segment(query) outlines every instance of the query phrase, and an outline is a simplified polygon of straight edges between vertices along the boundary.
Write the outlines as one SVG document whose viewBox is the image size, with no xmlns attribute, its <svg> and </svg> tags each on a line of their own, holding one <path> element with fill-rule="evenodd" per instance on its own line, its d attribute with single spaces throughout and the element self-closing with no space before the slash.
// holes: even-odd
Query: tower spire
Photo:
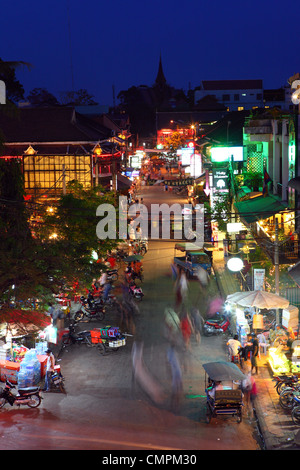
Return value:
<svg viewBox="0 0 300 470">
<path fill-rule="evenodd" d="M 160 57 L 158 71 L 157 76 L 155 81 L 155 85 L 159 86 L 160 87 L 165 85 L 167 81 L 164 75 L 162 64 L 161 54 L 160 52 Z"/>
</svg>

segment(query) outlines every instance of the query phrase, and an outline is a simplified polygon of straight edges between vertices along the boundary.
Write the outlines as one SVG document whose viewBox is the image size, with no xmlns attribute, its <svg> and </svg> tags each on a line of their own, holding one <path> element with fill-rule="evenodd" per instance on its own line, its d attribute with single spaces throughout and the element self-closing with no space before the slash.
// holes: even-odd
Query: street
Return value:
<svg viewBox="0 0 300 470">
<path fill-rule="evenodd" d="M 166 355 L 167 343 L 163 335 L 163 316 L 166 305 L 174 306 L 174 292 L 170 266 L 174 253 L 174 241 L 149 241 L 149 249 L 143 260 L 144 280 L 142 286 L 145 296 L 138 305 L 140 312 L 136 322 L 135 336 L 127 336 L 127 345 L 102 357 L 95 348 L 74 345 L 64 352 L 60 362 L 65 381 L 67 395 L 56 393 L 45 393 L 42 405 L 36 409 L 23 408 L 17 409 L 6 407 L 1 410 L 1 450 L 25 449 L 32 450 L 42 449 L 47 450 L 75 449 L 86 450 L 219 450 L 223 449 L 246 450 L 259 450 L 255 425 L 245 416 L 239 425 L 234 417 L 213 419 L 209 425 L 205 421 L 205 404 L 204 363 L 217 360 L 227 360 L 226 343 L 228 336 L 201 337 L 200 345 L 192 336 L 191 353 L 182 357 L 183 397 L 179 410 L 175 413 L 170 406 L 171 388 L 171 377 Z M 159 403 L 153 402 L 153 394 L 132 381 L 132 365 L 131 352 L 134 341 L 143 342 L 143 358 L 145 366 L 163 393 L 163 400 Z M 189 281 L 188 306 L 197 305 L 202 312 L 219 293 L 213 277 L 206 292 L 201 291 L 196 280 Z M 108 312 L 104 322 L 80 323 L 80 330 L 107 325 L 118 326 L 120 320 L 115 313 Z M 162 195 L 162 188 L 154 188 L 143 195 L 145 204 L 153 190 L 159 199 Z M 176 200 L 176 195 L 165 195 L 165 199 Z"/>
</svg>

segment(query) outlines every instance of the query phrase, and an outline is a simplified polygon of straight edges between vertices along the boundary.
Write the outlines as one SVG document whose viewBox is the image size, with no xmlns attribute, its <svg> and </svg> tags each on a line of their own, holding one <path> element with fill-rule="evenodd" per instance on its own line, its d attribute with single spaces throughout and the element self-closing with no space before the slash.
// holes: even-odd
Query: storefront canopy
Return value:
<svg viewBox="0 0 300 470">
<path fill-rule="evenodd" d="M 51 318 L 42 312 L 36 311 L 29 311 L 17 309 L 7 309 L 3 310 L 0 310 L 0 330 L 5 331 L 6 335 L 9 331 L 12 336 L 32 334 L 44 329 L 51 324 Z"/>
<path fill-rule="evenodd" d="M 250 199 L 244 201 L 236 202 L 234 205 L 244 223 L 249 224 L 257 221 L 261 219 L 266 219 L 277 213 L 286 209 L 287 205 L 283 203 L 280 199 L 272 195 L 268 195 L 266 196 L 260 196 Z"/>
</svg>

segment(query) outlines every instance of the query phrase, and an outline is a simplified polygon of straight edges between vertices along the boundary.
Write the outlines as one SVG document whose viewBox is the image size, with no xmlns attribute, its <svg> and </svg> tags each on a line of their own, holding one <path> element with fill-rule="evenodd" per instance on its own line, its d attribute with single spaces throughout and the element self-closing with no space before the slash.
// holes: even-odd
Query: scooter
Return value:
<svg viewBox="0 0 300 470">
<path fill-rule="evenodd" d="M 51 379 L 50 390 L 53 391 L 59 391 L 65 394 L 66 394 L 66 391 L 64 385 L 64 379 L 61 373 L 55 371 L 51 373 Z"/>
<path fill-rule="evenodd" d="M 129 285 L 129 293 L 132 297 L 138 301 L 141 301 L 144 295 L 141 288 L 136 286 L 135 282 L 133 280 Z"/>
<path fill-rule="evenodd" d="M 228 319 L 222 315 L 218 316 L 219 317 L 208 319 L 210 320 L 205 321 L 203 328 L 203 332 L 205 336 L 209 336 L 223 334 L 229 327 L 230 323 Z"/>
<path fill-rule="evenodd" d="M 272 380 L 275 382 L 274 389 L 275 387 L 278 394 L 279 396 L 284 388 L 288 387 L 292 387 L 299 384 L 299 380 L 298 376 L 294 375 L 277 375 L 279 376 L 274 376 Z"/>
<path fill-rule="evenodd" d="M 74 314 L 74 318 L 75 322 L 81 321 L 85 317 L 91 320 L 95 319 L 100 321 L 104 319 L 105 315 L 105 310 L 103 304 L 100 299 L 95 300 L 90 292 L 87 299 L 83 296 L 80 297 L 81 304 L 81 308 Z"/>
<path fill-rule="evenodd" d="M 70 323 L 68 332 L 63 334 L 61 341 L 61 346 L 58 354 L 58 358 L 62 354 L 63 350 L 69 346 L 75 344 L 84 344 L 89 347 L 91 346 L 91 334 L 89 330 L 86 330 L 79 332 L 76 333 L 75 328 L 76 323 L 74 322 Z"/>
<path fill-rule="evenodd" d="M 0 396 L 0 408 L 4 407 L 5 404 L 8 403 L 12 406 L 14 405 L 18 406 L 25 405 L 31 408 L 35 408 L 39 406 L 43 397 L 41 396 L 41 392 L 40 387 L 28 387 L 23 389 L 21 388 L 18 389 L 18 394 L 16 395 L 11 392 L 11 388 L 12 389 L 17 387 L 11 383 L 8 379 L 6 379 L 5 388 L 1 389 Z"/>
</svg>

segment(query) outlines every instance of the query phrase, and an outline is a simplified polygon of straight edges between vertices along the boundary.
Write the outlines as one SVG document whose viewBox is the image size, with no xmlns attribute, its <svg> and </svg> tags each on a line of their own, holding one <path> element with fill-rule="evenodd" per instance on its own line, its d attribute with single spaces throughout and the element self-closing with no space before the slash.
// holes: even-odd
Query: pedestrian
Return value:
<svg viewBox="0 0 300 470">
<path fill-rule="evenodd" d="M 173 411 L 178 412 L 179 408 L 182 397 L 183 386 L 182 381 L 182 374 L 179 360 L 177 352 L 173 346 L 169 346 L 167 352 L 167 359 L 169 363 L 171 368 L 172 382 L 171 407 Z"/>
<path fill-rule="evenodd" d="M 252 344 L 253 344 L 253 348 L 251 354 L 251 374 L 253 373 L 253 369 L 255 369 L 255 374 L 259 373 L 258 372 L 258 368 L 257 357 L 259 353 L 259 346 L 258 341 L 255 335 L 253 335 Z"/>
<path fill-rule="evenodd" d="M 143 360 L 143 342 L 139 342 L 135 341 L 132 348 L 132 388 L 134 388 L 135 383 L 138 382 L 141 387 L 146 393 L 153 402 L 159 405 L 162 405 L 165 399 L 165 394 L 163 389 L 160 384 L 157 380 L 148 369 Z"/>
<path fill-rule="evenodd" d="M 178 280 L 179 298 L 179 302 L 180 302 L 178 306 L 182 303 L 184 303 L 186 300 L 188 292 L 188 283 L 186 275 L 184 271 L 181 271 Z"/>
<path fill-rule="evenodd" d="M 47 360 L 46 367 L 45 384 L 43 390 L 43 391 L 48 392 L 50 391 L 51 381 L 51 376 L 54 371 L 55 361 L 54 356 L 50 348 L 46 350 Z"/>
<path fill-rule="evenodd" d="M 202 331 L 203 321 L 199 311 L 196 307 L 193 307 L 191 310 L 191 318 L 196 341 L 199 345 Z"/>
<path fill-rule="evenodd" d="M 190 350 L 190 341 L 191 335 L 193 332 L 193 326 L 189 315 L 186 309 L 185 311 L 184 309 L 180 323 L 180 327 L 182 334 L 183 339 L 186 350 Z"/>
<path fill-rule="evenodd" d="M 229 339 L 227 343 L 229 350 L 230 361 L 233 362 L 234 362 L 235 358 L 239 358 L 241 349 L 242 349 L 242 346 L 238 338 L 238 334 L 234 335 L 233 339 Z"/>
</svg>

